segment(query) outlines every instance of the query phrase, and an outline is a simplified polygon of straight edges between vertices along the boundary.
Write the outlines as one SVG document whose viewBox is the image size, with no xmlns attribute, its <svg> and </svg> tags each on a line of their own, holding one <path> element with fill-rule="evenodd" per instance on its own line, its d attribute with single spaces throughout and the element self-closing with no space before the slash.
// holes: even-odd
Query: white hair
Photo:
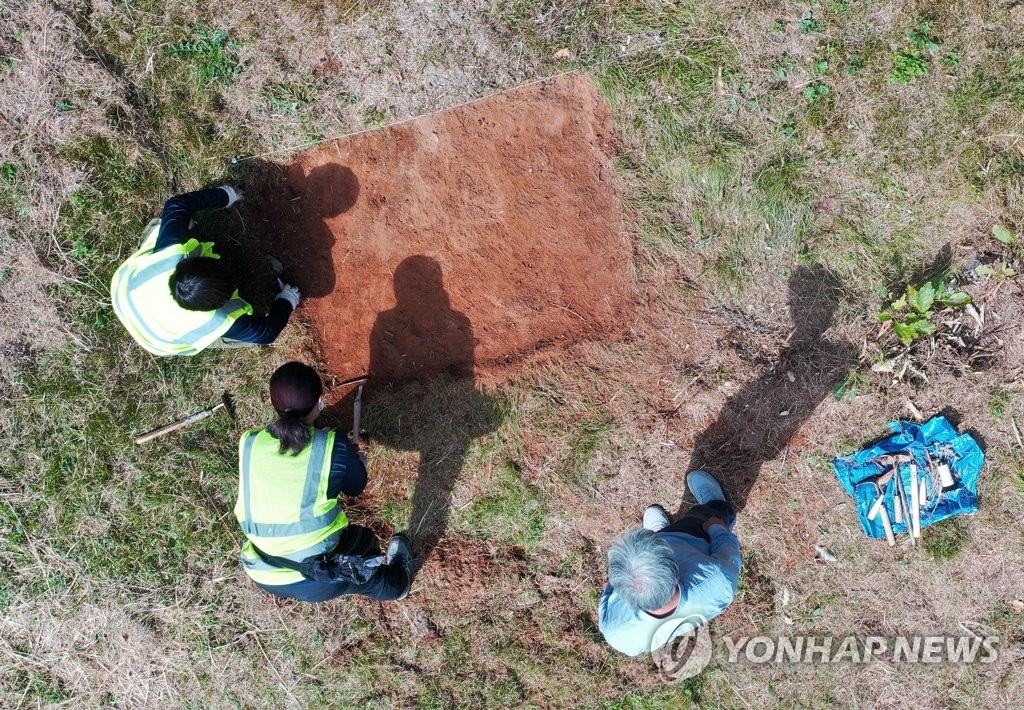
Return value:
<svg viewBox="0 0 1024 710">
<path fill-rule="evenodd" d="M 609 582 L 621 599 L 633 608 L 641 610 L 655 610 L 669 604 L 679 585 L 678 566 L 671 548 L 656 532 L 642 528 L 629 530 L 616 541 L 608 551 L 609 567 L 608 572 Z"/>
</svg>

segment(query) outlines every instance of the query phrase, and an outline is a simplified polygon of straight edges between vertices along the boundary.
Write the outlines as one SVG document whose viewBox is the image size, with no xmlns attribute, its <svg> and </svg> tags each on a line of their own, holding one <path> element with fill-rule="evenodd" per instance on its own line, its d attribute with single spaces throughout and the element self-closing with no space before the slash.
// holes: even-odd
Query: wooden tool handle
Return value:
<svg viewBox="0 0 1024 710">
<path fill-rule="evenodd" d="M 186 418 L 151 431 L 142 435 L 135 439 L 135 444 L 141 444 L 169 433 L 177 430 L 207 417 L 224 406 L 222 402 L 210 408 L 202 411 L 201 411 Z"/>
<path fill-rule="evenodd" d="M 880 508 L 879 512 L 885 533 L 886 538 L 889 546 L 894 547 L 896 543 L 894 533 L 887 510 L 884 505 Z"/>
<path fill-rule="evenodd" d="M 876 518 L 885 501 L 884 491 L 881 492 L 876 500 L 873 504 L 868 513 L 867 518 L 872 521 Z"/>
</svg>

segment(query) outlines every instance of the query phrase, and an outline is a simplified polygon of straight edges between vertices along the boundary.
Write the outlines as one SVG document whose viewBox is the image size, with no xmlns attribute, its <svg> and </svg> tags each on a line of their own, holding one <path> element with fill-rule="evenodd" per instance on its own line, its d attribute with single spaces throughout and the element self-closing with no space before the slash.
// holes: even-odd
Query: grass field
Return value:
<svg viewBox="0 0 1024 710">
<path fill-rule="evenodd" d="M 1015 707 L 1024 702 L 1024 447 L 1014 429 L 1024 424 L 1021 268 L 1024 252 L 1024 6 L 1016 2 L 771 3 L 541 0 L 204 2 L 13 0 L 0 7 L 0 383 L 0 704 L 10 707 L 721 707 Z M 266 422 L 265 380 L 275 365 L 304 352 L 306 333 L 294 324 L 275 348 L 156 360 L 136 346 L 112 315 L 108 279 L 169 195 L 232 178 L 230 156 L 262 153 L 415 116 L 576 67 L 591 72 L 614 111 L 621 141 L 619 168 L 641 311 L 622 343 L 585 343 L 489 392 L 491 432 L 472 442 L 453 496 L 452 517 L 439 559 L 401 606 L 346 599 L 315 607 L 276 602 L 250 586 L 237 561 L 235 438 L 225 417 L 140 449 L 132 436 L 210 404 L 227 388 L 236 394 L 245 426 Z M 770 419 L 794 406 L 773 383 L 790 369 L 806 378 L 798 434 L 756 457 L 754 484 L 737 527 L 746 563 L 739 598 L 711 627 L 712 636 L 964 634 L 968 629 L 1000 636 L 1000 658 L 994 664 L 731 664 L 721 646 L 706 672 L 683 683 L 665 683 L 649 658 L 628 659 L 605 646 L 595 624 L 607 546 L 653 502 L 678 506 L 688 465 L 717 421 L 740 402 Z M 980 514 L 927 529 L 923 549 L 894 552 L 864 537 L 828 461 L 883 433 L 911 399 L 927 416 L 943 411 L 982 438 L 987 454 Z M 952 331 L 972 318 L 952 308 L 908 348 L 875 315 L 909 286 L 938 275 L 958 279 L 985 320 L 979 337 L 957 344 Z M 346 504 L 354 520 L 403 526 L 417 454 L 371 445 L 368 495 Z M 837 302 L 822 322 L 794 294 L 801 269 L 828 275 Z M 370 429 L 444 391 L 429 389 L 379 400 L 367 414 Z M 838 561 L 821 561 L 814 545 L 825 546 Z M 793 334 L 815 333 L 797 349 Z"/>
</svg>

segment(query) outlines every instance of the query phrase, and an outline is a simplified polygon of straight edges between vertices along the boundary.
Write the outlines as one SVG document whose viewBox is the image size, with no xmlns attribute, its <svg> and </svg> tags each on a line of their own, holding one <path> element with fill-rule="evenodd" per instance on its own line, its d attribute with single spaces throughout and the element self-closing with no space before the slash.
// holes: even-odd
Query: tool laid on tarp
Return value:
<svg viewBox="0 0 1024 710">
<path fill-rule="evenodd" d="M 954 515 L 975 513 L 978 509 L 977 485 L 984 463 L 984 454 L 971 434 L 960 434 L 945 417 L 938 416 L 923 424 L 898 420 L 888 426 L 896 433 L 856 453 L 834 459 L 833 466 L 839 481 L 855 500 L 861 524 L 866 534 L 873 538 L 886 538 L 890 546 L 895 546 L 895 534 L 907 533 L 913 546 L 917 544 L 922 528 Z"/>
</svg>

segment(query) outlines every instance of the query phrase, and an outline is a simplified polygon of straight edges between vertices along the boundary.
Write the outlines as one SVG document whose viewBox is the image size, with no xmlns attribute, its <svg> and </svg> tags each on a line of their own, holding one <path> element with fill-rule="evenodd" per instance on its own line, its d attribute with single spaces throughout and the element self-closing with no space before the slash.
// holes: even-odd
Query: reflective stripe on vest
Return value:
<svg viewBox="0 0 1024 710">
<path fill-rule="evenodd" d="M 250 578 L 261 584 L 271 586 L 278 586 L 292 584 L 307 579 L 300 572 L 285 568 L 275 567 L 265 562 L 253 551 L 251 541 L 247 540 L 243 547 L 241 557 L 244 569 Z"/>
<path fill-rule="evenodd" d="M 234 512 L 247 538 L 241 557 L 247 574 L 256 582 L 266 585 L 285 585 L 303 580 L 301 573 L 267 564 L 251 549 L 254 544 L 268 554 L 299 561 L 334 549 L 349 522 L 337 500 L 327 498 L 335 433 L 311 428 L 311 442 L 297 455 L 279 452 L 280 442 L 264 429 L 244 433 L 239 442 L 239 492 Z"/>
<path fill-rule="evenodd" d="M 227 304 L 214 311 L 205 312 L 187 311 L 175 302 L 169 286 L 170 277 L 179 262 L 184 259 L 200 256 L 219 258 L 213 250 L 213 244 L 192 239 L 154 252 L 160 221 L 155 219 L 148 226 L 140 248 L 119 267 L 111 280 L 111 296 L 115 313 L 135 340 L 147 350 L 155 355 L 194 355 L 223 335 L 239 317 L 253 312 L 252 306 L 239 297 L 236 290 Z"/>
<path fill-rule="evenodd" d="M 248 535 L 259 537 L 285 537 L 311 533 L 330 525 L 338 516 L 341 511 L 340 506 L 336 506 L 326 513 L 316 516 L 315 509 L 328 440 L 328 432 L 321 430 L 314 430 L 312 440 L 301 504 L 299 520 L 292 523 L 278 523 L 254 521 L 251 513 L 252 479 L 252 450 L 256 441 L 257 433 L 249 433 L 244 440 L 241 456 L 241 480 L 244 517 L 240 522 L 242 530 Z"/>
</svg>

